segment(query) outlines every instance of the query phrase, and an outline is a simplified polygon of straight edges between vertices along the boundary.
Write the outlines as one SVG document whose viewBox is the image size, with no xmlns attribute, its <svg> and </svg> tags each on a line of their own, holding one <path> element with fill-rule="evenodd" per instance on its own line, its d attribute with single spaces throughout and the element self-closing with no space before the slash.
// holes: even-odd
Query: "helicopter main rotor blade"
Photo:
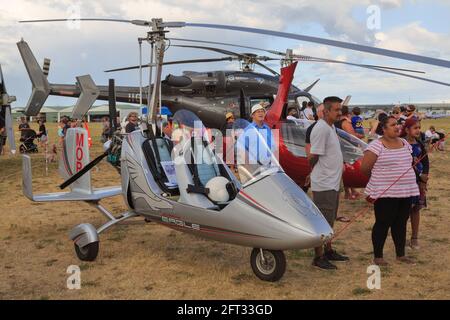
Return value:
<svg viewBox="0 0 450 320">
<path fill-rule="evenodd" d="M 357 51 L 395 58 L 443 67 L 450 68 L 450 61 L 446 60 L 428 57 L 420 55 L 385 49 L 352 43 L 328 39 L 291 33 L 254 28 L 226 25 L 198 23 L 185 23 L 184 26 L 191 27 L 209 28 L 216 29 L 229 30 L 246 32 L 267 35 L 303 41 L 321 44 L 336 47 Z"/>
<path fill-rule="evenodd" d="M 281 56 L 285 56 L 286 54 L 280 51 L 273 50 L 269 49 L 264 49 L 255 47 L 240 45 L 233 44 L 229 43 L 219 42 L 200 40 L 187 39 L 177 38 L 168 38 L 171 40 L 180 41 L 184 41 L 198 43 L 212 44 L 219 45 L 231 46 L 235 47 L 255 50 L 269 53 Z M 423 71 L 410 69 L 390 67 L 378 65 L 371 65 L 365 64 L 365 66 L 377 67 L 378 68 L 383 68 L 391 70 L 403 71 L 407 72 L 420 73 L 425 74 L 425 72 Z M 313 58 L 319 60 L 329 60 L 324 62 L 335 62 L 337 63 L 341 61 L 322 58 L 320 58 L 294 54 L 293 57 L 304 57 Z M 343 63 L 347 63 L 344 60 Z M 311 61 L 313 60 L 308 60 Z"/>
<path fill-rule="evenodd" d="M 154 21 L 157 27 L 164 28 L 170 28 L 191 27 L 238 31 L 266 35 L 302 41 L 321 44 L 340 48 L 369 53 L 377 55 L 395 58 L 448 68 L 450 68 L 450 61 L 446 60 L 392 50 L 374 47 L 347 42 L 340 41 L 323 38 L 285 32 L 263 29 L 237 26 L 227 25 L 199 23 L 179 22 L 160 22 Z M 19 22 L 47 22 L 70 21 L 103 21 L 131 23 L 135 25 L 148 27 L 153 25 L 153 21 L 139 20 L 109 19 L 93 18 L 82 18 L 78 19 L 58 19 L 36 20 L 24 20 Z"/>
<path fill-rule="evenodd" d="M 383 69 L 375 67 L 361 66 L 361 67 L 365 68 L 379 71 L 393 74 L 406 77 L 424 81 L 432 83 L 446 86 L 450 86 L 450 83 L 443 82 L 431 79 L 421 77 L 412 75 L 390 70 Z"/>
<path fill-rule="evenodd" d="M 260 62 L 261 61 L 256 60 L 255 63 L 256 64 L 267 70 L 273 74 L 273 75 L 280 76 L 280 74 L 269 67 Z"/>
<path fill-rule="evenodd" d="M 237 53 L 223 49 L 218 48 L 201 46 L 183 45 L 171 45 L 174 47 L 190 48 L 207 50 L 226 54 L 230 55 L 235 56 L 241 59 L 247 59 L 251 60 L 256 64 L 267 70 L 273 74 L 279 77 L 279 73 L 268 67 L 259 61 L 258 60 L 260 59 L 264 61 L 280 60 L 281 59 L 266 57 L 261 57 L 257 56 L 253 57 L 249 55 Z"/>
<path fill-rule="evenodd" d="M 235 56 L 244 59 L 249 57 L 246 55 L 223 49 L 218 48 L 201 46 L 185 45 L 172 45 L 174 44 L 170 45 L 173 47 L 190 48 L 207 50 L 216 52 L 224 54 L 231 56 Z"/>
<path fill-rule="evenodd" d="M 379 48 L 347 42 L 340 41 L 323 38 L 285 32 L 263 29 L 237 26 L 214 24 L 179 22 L 155 22 L 157 26 L 163 28 L 172 28 L 191 27 L 215 29 L 238 31 L 266 35 L 320 44 L 373 54 L 417 62 L 432 65 L 450 68 L 450 61 L 397 51 Z M 75 21 L 90 21 L 113 22 L 130 23 L 135 25 L 148 27 L 153 25 L 153 21 L 139 20 L 111 19 L 104 18 L 82 18 L 78 19 L 57 19 L 35 20 L 23 20 L 18 22 L 25 23 L 50 22 Z"/>
<path fill-rule="evenodd" d="M 168 38 L 169 40 L 182 41 L 197 43 L 211 44 L 218 45 L 232 46 L 235 47 L 248 49 L 266 52 L 269 53 L 276 55 L 285 56 L 285 52 L 275 51 L 277 50 L 264 49 L 250 46 L 238 45 L 229 43 L 201 40 L 188 39 L 182 38 L 174 38 L 170 37 L 172 38 Z"/>
<path fill-rule="evenodd" d="M 232 61 L 234 57 L 225 57 L 221 58 L 202 59 L 184 60 L 180 60 L 176 61 L 164 62 L 163 65 L 187 64 L 190 63 L 205 63 L 209 62 L 228 61 Z M 139 66 L 129 66 L 131 67 L 126 67 L 122 68 L 112 69 L 104 71 L 105 72 L 111 72 L 122 71 L 126 70 L 139 69 Z M 145 64 L 147 65 L 142 65 L 142 68 L 146 68 L 150 66 L 152 64 Z"/>
</svg>

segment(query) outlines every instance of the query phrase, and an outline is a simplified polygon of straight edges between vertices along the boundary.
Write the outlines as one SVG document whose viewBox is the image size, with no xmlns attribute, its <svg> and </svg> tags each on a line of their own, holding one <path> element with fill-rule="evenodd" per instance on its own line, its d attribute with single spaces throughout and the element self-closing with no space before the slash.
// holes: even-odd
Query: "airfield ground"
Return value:
<svg viewBox="0 0 450 320">
<path fill-rule="evenodd" d="M 33 203 L 23 196 L 21 190 L 21 156 L 4 156 L 0 157 L 0 299 L 265 299 L 450 299 L 450 186 L 449 151 L 431 153 L 431 174 L 428 198 L 430 207 L 423 211 L 421 225 L 421 250 L 416 252 L 407 251 L 417 260 L 416 266 L 395 263 L 392 240 L 388 238 L 385 249 L 385 256 L 391 265 L 382 269 L 381 290 L 369 290 L 366 285 L 367 267 L 371 264 L 372 254 L 370 232 L 373 221 L 372 210 L 363 216 L 345 230 L 335 242 L 337 249 L 350 256 L 351 262 L 339 263 L 337 271 L 323 271 L 311 267 L 312 250 L 287 250 L 288 267 L 285 276 L 277 283 L 262 282 L 254 276 L 249 263 L 250 249 L 206 240 L 180 233 L 154 223 L 147 224 L 140 218 L 115 227 L 100 236 L 100 252 L 96 261 L 90 263 L 78 261 L 72 243 L 68 238 L 69 229 L 82 222 L 89 222 L 97 226 L 105 221 L 95 209 L 84 203 Z M 43 153 L 32 155 L 34 190 L 40 192 L 58 191 L 56 186 L 62 181 L 57 173 L 56 164 L 51 164 L 46 177 Z M 118 184 L 120 176 L 106 163 L 102 162 L 93 172 L 93 184 L 97 187 Z M 81 270 L 81 290 L 67 290 L 66 282 L 69 275 L 65 272 L 70 265 L 78 265 Z M 340 214 L 351 217 L 367 204 L 363 200 L 353 201 L 341 200 Z M 91 151 L 91 158 L 101 153 L 101 145 L 99 140 L 100 124 L 91 124 L 94 145 Z M 103 204 L 116 213 L 126 209 L 119 195 L 112 199 L 103 200 Z M 425 120 L 422 126 L 427 127 L 432 123 L 450 133 L 450 119 Z M 56 124 L 48 124 L 51 142 L 56 140 Z M 334 229 L 340 230 L 346 225 L 338 221 Z"/>
</svg>

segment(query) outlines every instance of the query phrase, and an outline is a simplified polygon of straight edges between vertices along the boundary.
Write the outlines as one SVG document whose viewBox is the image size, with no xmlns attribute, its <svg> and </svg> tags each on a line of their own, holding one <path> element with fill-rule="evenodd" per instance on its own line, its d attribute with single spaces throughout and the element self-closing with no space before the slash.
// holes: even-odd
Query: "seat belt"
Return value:
<svg viewBox="0 0 450 320">
<path fill-rule="evenodd" d="M 194 185 L 189 184 L 187 188 L 187 192 L 190 193 L 196 193 L 205 194 L 205 195 L 209 194 L 209 189 L 204 187 L 201 183 L 198 173 L 198 169 L 195 163 L 194 154 L 194 150 L 195 142 L 194 137 L 191 137 L 191 164 L 188 165 L 193 175 L 193 177 Z"/>
</svg>

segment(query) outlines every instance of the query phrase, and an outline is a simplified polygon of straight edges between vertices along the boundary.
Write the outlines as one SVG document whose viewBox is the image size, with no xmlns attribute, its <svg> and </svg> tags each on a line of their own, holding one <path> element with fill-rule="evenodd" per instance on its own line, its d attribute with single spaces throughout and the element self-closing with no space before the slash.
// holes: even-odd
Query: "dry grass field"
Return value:
<svg viewBox="0 0 450 320">
<path fill-rule="evenodd" d="M 359 218 L 344 231 L 335 242 L 337 249 L 350 256 L 351 262 L 339 263 L 337 271 L 323 271 L 311 267 L 312 250 L 294 250 L 286 252 L 288 264 L 285 276 L 277 283 L 262 282 L 254 276 L 249 263 L 250 249 L 206 240 L 183 234 L 153 223 L 148 224 L 139 218 L 114 227 L 101 235 L 100 252 L 96 261 L 89 263 L 79 261 L 75 254 L 72 241 L 68 238 L 69 229 L 84 221 L 98 226 L 105 221 L 98 212 L 85 203 L 33 203 L 23 196 L 21 190 L 21 156 L 1 156 L 0 161 L 0 299 L 450 299 L 450 182 L 449 151 L 431 153 L 431 173 L 428 198 L 430 207 L 422 212 L 421 231 L 421 249 L 415 252 L 407 251 L 418 261 L 414 266 L 395 263 L 392 240 L 388 238 L 385 249 L 385 257 L 392 264 L 382 269 L 381 290 L 367 290 L 367 267 L 371 264 L 372 254 L 370 232 L 373 221 L 372 211 Z M 50 164 L 48 176 L 45 175 L 43 153 L 32 155 L 34 192 L 57 192 L 57 185 L 62 181 L 57 173 L 56 164 Z M 119 183 L 119 176 L 107 163 L 103 162 L 93 172 L 93 185 L 100 187 Z M 78 265 L 81 270 L 81 290 L 70 290 L 66 288 L 67 268 L 71 265 Z M 351 201 L 341 200 L 340 214 L 351 217 L 366 205 L 365 200 Z M 100 124 L 91 124 L 94 143 L 91 153 L 91 159 L 102 151 L 99 139 Z M 125 209 L 121 197 L 103 200 L 104 205 L 116 213 Z M 424 120 L 424 128 L 431 124 L 450 132 L 450 119 Z M 51 142 L 55 140 L 55 124 L 49 124 Z M 346 223 L 336 222 L 336 230 L 344 227 Z"/>
</svg>

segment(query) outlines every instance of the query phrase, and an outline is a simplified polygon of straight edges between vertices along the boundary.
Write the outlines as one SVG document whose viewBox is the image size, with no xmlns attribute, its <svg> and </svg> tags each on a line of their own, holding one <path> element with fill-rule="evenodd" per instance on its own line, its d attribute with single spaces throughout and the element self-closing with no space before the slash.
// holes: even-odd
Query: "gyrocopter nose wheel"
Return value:
<svg viewBox="0 0 450 320">
<path fill-rule="evenodd" d="M 98 254 L 99 250 L 99 242 L 92 242 L 94 243 L 90 243 L 83 247 L 79 247 L 76 243 L 74 244 L 75 250 L 76 253 L 78 258 L 83 261 L 94 261 L 96 258 Z"/>
<path fill-rule="evenodd" d="M 283 251 L 276 250 L 256 249 L 256 248 L 252 250 L 250 261 L 252 269 L 256 276 L 261 280 L 273 282 L 277 281 L 282 278 L 285 272 L 286 266 L 286 259 Z"/>
</svg>

